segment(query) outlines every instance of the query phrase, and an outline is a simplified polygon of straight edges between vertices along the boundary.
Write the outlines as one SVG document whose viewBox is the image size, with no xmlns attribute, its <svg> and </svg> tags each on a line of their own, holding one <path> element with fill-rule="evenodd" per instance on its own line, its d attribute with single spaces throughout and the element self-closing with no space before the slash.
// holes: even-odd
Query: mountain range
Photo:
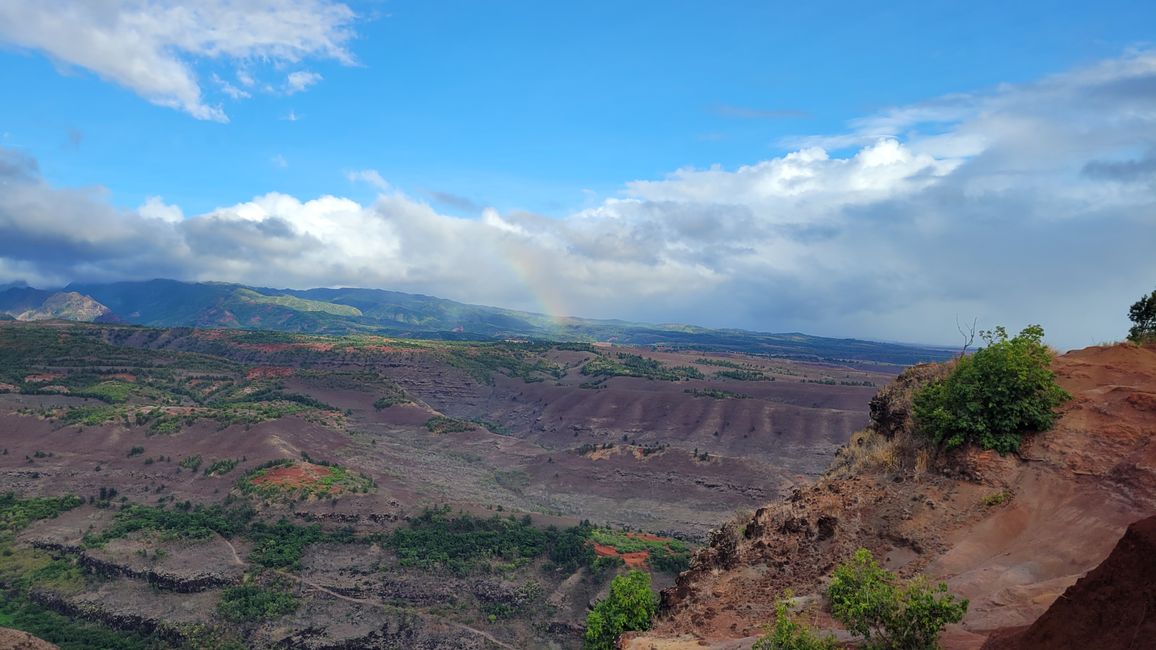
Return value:
<svg viewBox="0 0 1156 650">
<path fill-rule="evenodd" d="M 674 348 L 740 352 L 793 358 L 854 360 L 903 365 L 947 358 L 954 352 L 948 349 L 850 339 L 825 338 L 797 333 L 766 333 L 732 329 L 712 329 L 682 324 L 654 324 L 555 316 L 463 303 L 431 296 L 376 289 L 353 288 L 275 289 L 216 282 L 197 283 L 160 279 L 145 281 L 92 284 L 74 283 L 60 289 L 36 289 L 20 283 L 0 288 L 0 318 L 116 322 L 154 327 L 241 328 L 330 335 L 368 334 L 441 339 L 542 339 L 558 341 L 611 342 L 634 345 L 657 345 Z"/>
</svg>

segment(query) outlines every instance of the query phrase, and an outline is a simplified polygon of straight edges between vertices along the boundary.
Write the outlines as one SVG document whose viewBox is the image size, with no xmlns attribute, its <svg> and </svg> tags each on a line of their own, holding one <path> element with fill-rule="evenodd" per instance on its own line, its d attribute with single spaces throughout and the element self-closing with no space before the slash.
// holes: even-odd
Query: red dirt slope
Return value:
<svg viewBox="0 0 1156 650">
<path fill-rule="evenodd" d="M 1050 650 L 1056 648 L 1096 648 L 1102 650 L 1138 650 L 1151 647 L 1156 641 L 1156 515 L 1132 524 L 1107 559 L 1066 591 L 1035 623 L 1025 629 L 993 635 L 983 650 Z"/>
<path fill-rule="evenodd" d="M 761 626 L 772 619 L 774 602 L 788 587 L 801 596 L 817 594 L 833 567 L 860 546 L 870 549 L 887 567 L 905 576 L 919 573 L 947 582 L 952 591 L 969 599 L 972 604 L 962 625 L 950 627 L 940 642 L 950 650 L 977 650 L 994 631 L 1031 625 L 1080 577 L 1104 560 L 1129 524 L 1156 512 L 1156 346 L 1119 345 L 1088 348 L 1057 357 L 1053 365 L 1059 383 L 1073 395 L 1053 430 L 1027 440 L 1018 456 L 973 451 L 954 456 L 949 465 L 927 472 L 901 467 L 827 476 L 717 533 L 674 587 L 664 592 L 664 612 L 650 633 L 633 641 L 629 648 L 675 648 L 675 639 L 695 638 L 705 648 L 722 648 L 735 641 L 753 642 Z M 1152 634 L 1135 647 L 1152 648 Z M 1083 647 L 1100 648 L 1100 643 L 1085 643 Z M 1051 647 L 1082 647 L 1077 643 Z"/>
</svg>

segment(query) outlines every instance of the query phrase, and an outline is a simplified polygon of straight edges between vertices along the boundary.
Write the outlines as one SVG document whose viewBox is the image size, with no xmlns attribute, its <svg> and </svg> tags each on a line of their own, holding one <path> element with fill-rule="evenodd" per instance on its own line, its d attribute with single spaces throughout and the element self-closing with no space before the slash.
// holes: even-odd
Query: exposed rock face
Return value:
<svg viewBox="0 0 1156 650">
<path fill-rule="evenodd" d="M 826 576 L 858 547 L 867 547 L 883 565 L 905 577 L 919 572 L 948 583 L 950 590 L 972 601 L 963 625 L 950 627 L 940 641 L 949 650 L 978 650 L 993 630 L 1026 626 L 1036 620 L 1063 592 L 1108 555 L 1115 540 L 1129 524 L 1156 511 L 1156 347 L 1117 345 L 1076 351 L 1057 358 L 1052 366 L 1059 382 L 1073 396 L 1053 430 L 1026 440 L 1018 457 L 972 450 L 933 460 L 923 472 L 902 464 L 855 473 L 846 465 L 786 498 L 719 529 L 663 598 L 663 612 L 654 630 L 632 641 L 631 648 L 676 648 L 680 639 L 692 638 L 714 650 L 751 642 L 772 618 L 774 601 L 788 588 L 798 596 L 821 593 Z M 1142 529 L 1128 535 L 1136 549 L 1130 562 L 1149 562 L 1143 569 L 1120 562 L 1112 575 L 1082 587 L 1097 604 L 1109 605 L 1098 620 L 1095 613 L 1068 632 L 1095 634 L 1101 624 L 1128 628 L 1123 636 L 1139 634 L 1137 645 L 1107 645 L 1095 636 L 1076 636 L 1074 642 L 1049 640 L 1022 648 L 1152 647 L 1156 632 L 1147 627 L 1156 616 L 1152 585 L 1156 585 L 1156 544 Z M 879 395 L 870 405 L 876 432 L 900 439 L 911 436 L 909 405 L 914 384 L 929 379 L 935 367 L 915 367 Z M 1108 595 L 1111 580 L 1121 580 L 1118 595 Z M 1112 597 L 1132 601 L 1126 608 L 1110 605 Z M 1071 617 L 1056 615 L 1057 623 Z"/>
<path fill-rule="evenodd" d="M 879 433 L 889 438 L 913 433 L 913 423 L 912 402 L 914 392 L 921 387 L 946 376 L 952 366 L 951 362 L 940 364 L 921 364 L 908 368 L 893 381 L 878 392 L 869 402 L 869 412 L 873 428 Z"/>
<path fill-rule="evenodd" d="M 1156 645 L 1156 515 L 1132 524 L 1107 559 L 1068 589 L 1035 623 L 1025 629 L 996 634 L 984 646 L 984 650 L 1048 650 L 1056 648 L 1096 648 L 1100 650 L 1136 650 Z"/>
<path fill-rule="evenodd" d="M 57 319 L 87 322 L 105 321 L 110 319 L 111 311 L 105 306 L 88 296 L 75 292 L 61 292 L 50 295 L 39 307 L 26 310 L 16 315 L 16 320 L 29 321 Z"/>
</svg>

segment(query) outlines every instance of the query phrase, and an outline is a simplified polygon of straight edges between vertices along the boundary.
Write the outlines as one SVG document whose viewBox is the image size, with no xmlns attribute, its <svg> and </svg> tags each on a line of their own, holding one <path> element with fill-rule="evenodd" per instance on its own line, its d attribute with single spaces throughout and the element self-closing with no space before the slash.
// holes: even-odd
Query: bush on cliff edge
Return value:
<svg viewBox="0 0 1156 650">
<path fill-rule="evenodd" d="M 915 423 L 919 431 L 948 450 L 968 443 L 1003 453 L 1018 450 L 1023 434 L 1049 430 L 1057 417 L 1055 408 L 1071 397 L 1056 382 L 1050 367 L 1052 353 L 1042 342 L 1044 331 L 1039 325 L 1031 325 L 1010 339 L 1002 326 L 981 334 L 987 344 L 972 355 L 959 359 L 949 376 L 928 385 L 916 394 L 914 400 Z"/>
</svg>

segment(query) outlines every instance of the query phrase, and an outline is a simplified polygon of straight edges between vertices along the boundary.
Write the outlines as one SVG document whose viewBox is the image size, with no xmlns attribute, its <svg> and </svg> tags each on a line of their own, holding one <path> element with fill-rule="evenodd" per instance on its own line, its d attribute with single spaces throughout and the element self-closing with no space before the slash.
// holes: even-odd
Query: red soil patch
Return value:
<svg viewBox="0 0 1156 650">
<path fill-rule="evenodd" d="M 628 568 L 641 568 L 645 567 L 649 558 L 649 551 L 642 551 L 626 553 L 621 553 L 613 547 L 594 543 L 593 545 L 596 555 L 603 557 L 620 557 Z"/>
<path fill-rule="evenodd" d="M 130 383 L 135 383 L 137 379 L 135 375 L 127 373 L 115 373 L 117 374 L 107 375 L 108 379 L 118 380 Z"/>
<path fill-rule="evenodd" d="M 289 367 L 269 366 L 259 366 L 248 371 L 246 378 L 250 380 L 262 378 L 278 378 L 292 376 L 295 372 L 294 368 Z"/>
<path fill-rule="evenodd" d="M 0 383 L 0 393 L 17 392 L 18 387 L 14 385 L 5 383 Z"/>
<path fill-rule="evenodd" d="M 52 381 L 64 377 L 65 375 L 58 373 L 44 373 L 40 374 L 31 374 L 24 377 L 24 382 L 29 383 L 43 383 Z"/>
<path fill-rule="evenodd" d="M 324 478 L 330 475 L 330 468 L 303 461 L 296 462 L 292 465 L 272 468 L 268 470 L 262 475 L 252 478 L 251 482 L 258 486 L 269 485 L 288 489 L 313 488 Z M 330 493 L 340 493 L 342 490 L 340 486 L 335 485 L 330 487 Z"/>
</svg>

